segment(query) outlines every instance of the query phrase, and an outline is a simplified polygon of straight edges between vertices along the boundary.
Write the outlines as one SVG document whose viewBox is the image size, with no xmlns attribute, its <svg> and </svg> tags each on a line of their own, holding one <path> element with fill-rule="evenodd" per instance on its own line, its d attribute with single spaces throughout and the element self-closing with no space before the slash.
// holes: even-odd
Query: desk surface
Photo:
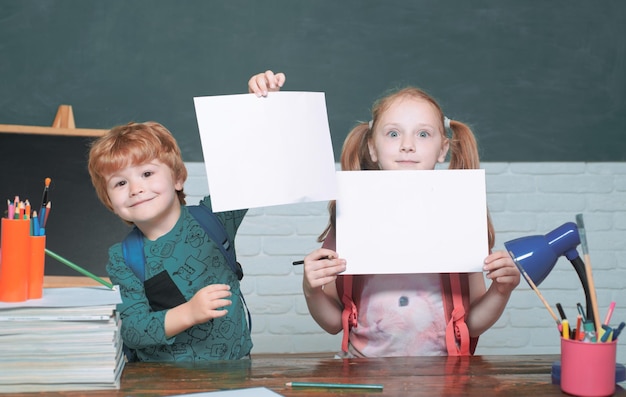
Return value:
<svg viewBox="0 0 626 397">
<path fill-rule="evenodd" d="M 339 360 L 327 356 L 279 355 L 256 355 L 250 360 L 224 361 L 195 365 L 160 363 L 133 363 L 127 365 L 122 376 L 121 389 L 117 391 L 106 391 L 18 394 L 12 396 L 31 396 L 35 395 L 56 396 L 164 396 L 229 389 L 256 387 L 265 387 L 285 396 L 399 396 L 562 396 L 559 386 L 551 384 L 551 364 L 559 359 L 559 355 L 479 356 L 461 358 L 447 357 L 412 357 Z M 379 383 L 384 385 L 384 391 L 365 391 L 342 389 L 289 388 L 284 385 L 290 381 L 332 382 L 337 383 Z M 626 391 L 618 385 L 615 396 L 626 395 Z"/>
</svg>

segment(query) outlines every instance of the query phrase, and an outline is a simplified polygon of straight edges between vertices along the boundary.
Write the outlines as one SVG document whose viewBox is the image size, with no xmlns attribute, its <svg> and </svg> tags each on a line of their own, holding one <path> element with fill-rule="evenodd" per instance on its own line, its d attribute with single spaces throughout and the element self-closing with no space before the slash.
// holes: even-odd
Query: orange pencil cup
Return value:
<svg viewBox="0 0 626 397">
<path fill-rule="evenodd" d="M 7 302 L 18 302 L 28 300 L 28 275 L 30 259 L 30 220 L 10 219 L 2 218 L 2 226 L 0 242 L 1 246 L 0 255 L 0 301 Z"/>
<path fill-rule="evenodd" d="M 561 390 L 566 393 L 577 396 L 599 397 L 613 395 L 616 387 L 616 357 L 617 341 L 607 342 L 585 342 L 561 338 Z"/>
<path fill-rule="evenodd" d="M 30 236 L 31 241 L 30 256 L 30 262 L 28 278 L 28 299 L 38 299 L 42 298 L 43 292 L 43 286 L 45 258 L 46 235 L 42 236 Z"/>
</svg>

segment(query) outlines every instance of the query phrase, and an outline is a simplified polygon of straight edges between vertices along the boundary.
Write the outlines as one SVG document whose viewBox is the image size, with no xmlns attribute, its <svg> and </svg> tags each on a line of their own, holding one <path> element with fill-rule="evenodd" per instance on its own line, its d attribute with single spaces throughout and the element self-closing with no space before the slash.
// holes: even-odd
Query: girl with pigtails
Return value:
<svg viewBox="0 0 626 397">
<path fill-rule="evenodd" d="M 346 260 L 340 257 L 335 248 L 335 202 L 329 204 L 330 219 L 328 225 L 319 237 L 322 247 L 313 251 L 304 258 L 303 290 L 310 313 L 318 324 L 329 333 L 336 334 L 343 330 L 342 357 L 422 356 L 433 355 L 469 355 L 474 353 L 478 337 L 492 326 L 500 317 L 514 288 L 520 283 L 520 273 L 507 251 L 492 252 L 495 239 L 492 223 L 488 216 L 489 255 L 484 259 L 483 268 L 485 273 L 397 274 L 341 275 L 346 268 Z M 418 88 L 408 87 L 393 92 L 378 100 L 372 107 L 372 121 L 359 123 L 347 136 L 342 151 L 341 170 L 434 170 L 437 163 L 444 163 L 449 156 L 449 169 L 476 169 L 480 166 L 476 141 L 472 130 L 462 122 L 448 119 L 434 99 Z M 254 76 L 249 80 L 249 91 L 260 96 L 280 89 L 286 80 L 284 74 L 268 71 Z M 441 252 L 441 261 L 446 261 L 446 254 Z M 491 283 L 486 287 L 485 276 Z"/>
</svg>

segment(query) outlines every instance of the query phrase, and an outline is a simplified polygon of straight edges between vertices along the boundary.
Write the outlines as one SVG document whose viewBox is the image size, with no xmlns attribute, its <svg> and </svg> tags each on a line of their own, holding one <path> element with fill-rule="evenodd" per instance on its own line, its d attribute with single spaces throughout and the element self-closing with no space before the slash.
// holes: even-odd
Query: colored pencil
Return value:
<svg viewBox="0 0 626 397">
<path fill-rule="evenodd" d="M 384 385 L 380 384 L 363 384 L 341 383 L 334 383 L 312 382 L 287 382 L 285 386 L 292 387 L 305 387 L 328 388 L 337 388 L 360 389 L 371 389 L 382 390 Z"/>
<path fill-rule="evenodd" d="M 46 248 L 45 253 L 58 261 L 83 274 L 87 276 L 112 290 L 114 287 L 112 284 L 101 278 L 97 276 L 85 269 L 77 265 L 55 253 L 51 251 Z"/>
</svg>

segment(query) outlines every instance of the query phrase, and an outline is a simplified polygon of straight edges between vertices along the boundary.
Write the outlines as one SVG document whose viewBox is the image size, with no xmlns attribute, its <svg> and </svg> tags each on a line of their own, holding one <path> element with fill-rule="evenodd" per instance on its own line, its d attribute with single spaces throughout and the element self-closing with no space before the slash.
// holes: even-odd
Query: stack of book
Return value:
<svg viewBox="0 0 626 397">
<path fill-rule="evenodd" d="M 0 303 L 0 393 L 80 390 L 119 389 L 121 375 L 125 362 L 119 329 L 120 321 L 115 309 L 121 298 L 118 290 L 104 287 L 82 287 L 78 288 L 45 288 L 42 299 L 16 303 Z"/>
</svg>

